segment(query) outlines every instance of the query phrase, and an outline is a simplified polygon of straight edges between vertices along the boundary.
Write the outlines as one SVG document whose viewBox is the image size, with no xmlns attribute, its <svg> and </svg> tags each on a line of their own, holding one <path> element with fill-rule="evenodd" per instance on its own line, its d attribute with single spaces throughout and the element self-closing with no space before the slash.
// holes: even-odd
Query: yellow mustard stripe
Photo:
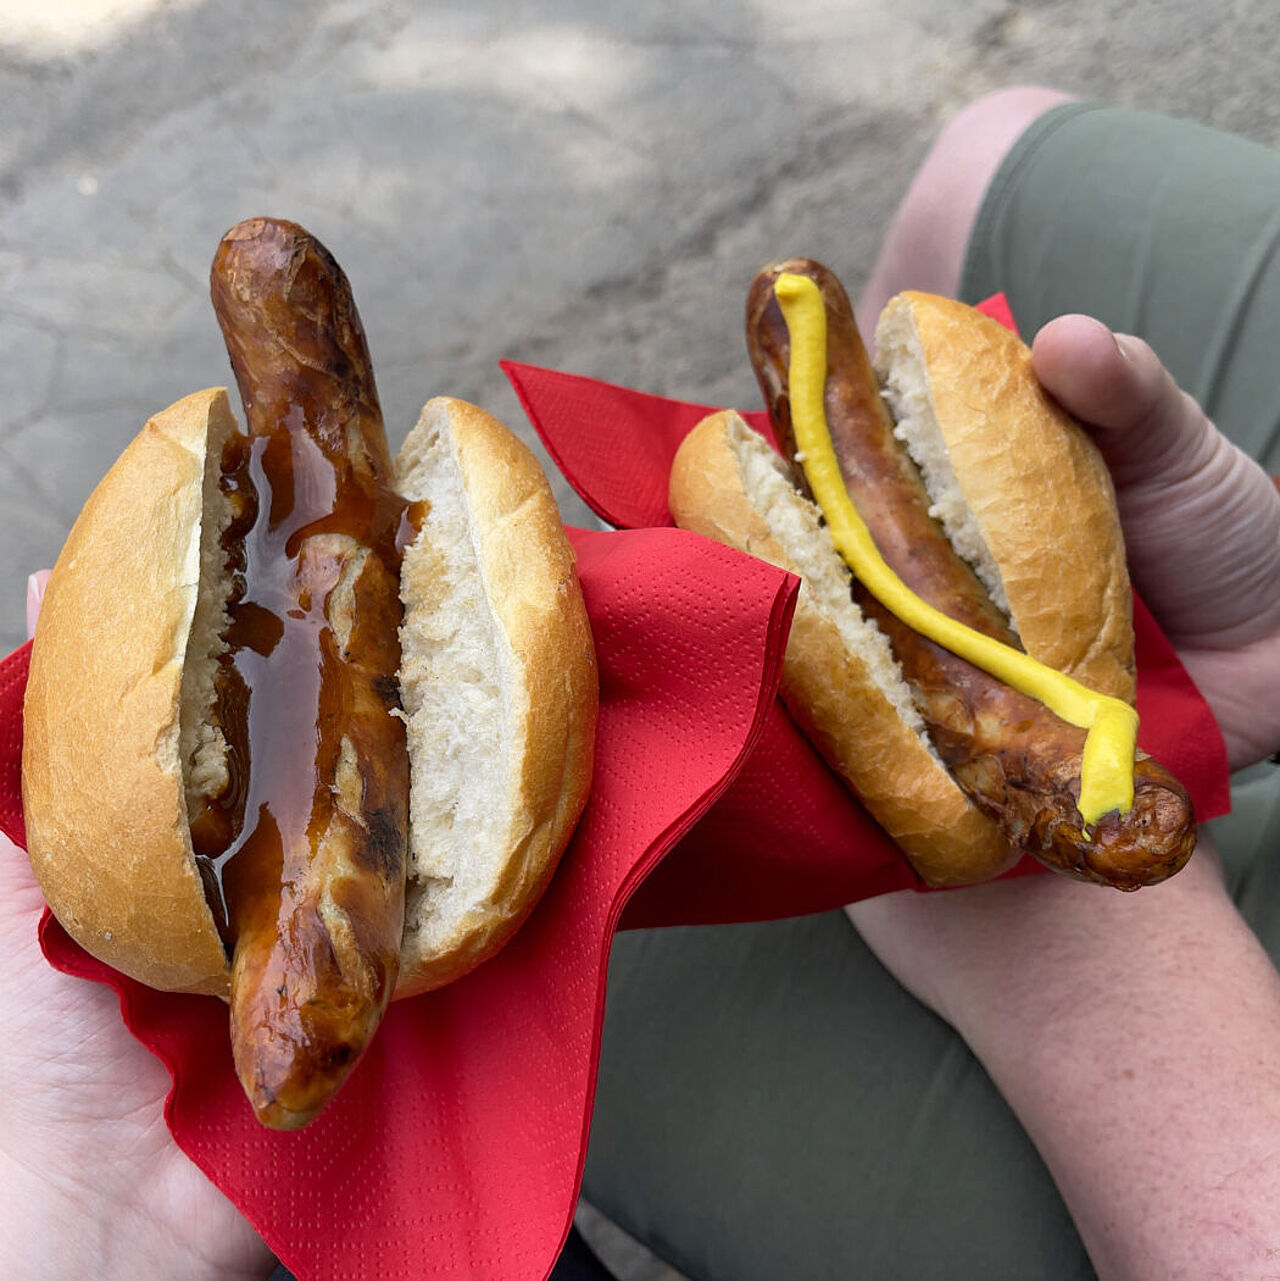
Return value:
<svg viewBox="0 0 1280 1281">
<path fill-rule="evenodd" d="M 1023 653 L 959 623 L 912 593 L 884 561 L 845 486 L 827 425 L 824 400 L 827 371 L 826 309 L 818 285 L 808 277 L 784 272 L 777 280 L 774 290 L 790 333 L 789 394 L 796 445 L 810 488 L 825 517 L 835 546 L 854 574 L 879 601 L 909 627 L 1048 707 L 1060 718 L 1088 732 L 1083 752 L 1079 809 L 1086 827 L 1110 811 L 1128 812 L 1133 803 L 1133 769 L 1138 721 L 1136 711 L 1125 702 L 1093 691 Z"/>
</svg>

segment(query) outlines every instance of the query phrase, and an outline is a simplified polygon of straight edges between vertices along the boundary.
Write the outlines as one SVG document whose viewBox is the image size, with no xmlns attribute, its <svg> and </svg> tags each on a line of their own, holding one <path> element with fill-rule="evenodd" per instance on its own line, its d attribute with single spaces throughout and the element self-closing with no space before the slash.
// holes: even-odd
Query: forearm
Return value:
<svg viewBox="0 0 1280 1281">
<path fill-rule="evenodd" d="M 1280 1226 L 1280 982 L 1269 960 L 1226 896 L 1212 854 L 1202 850 L 1185 871 L 1164 886 L 1127 896 L 1045 875 L 941 896 L 897 895 L 855 906 L 850 915 L 892 971 L 958 1028 L 985 1066 L 1037 1145 L 1066 1201 L 1101 1278 L 1248 1278 L 1275 1275 Z"/>
</svg>

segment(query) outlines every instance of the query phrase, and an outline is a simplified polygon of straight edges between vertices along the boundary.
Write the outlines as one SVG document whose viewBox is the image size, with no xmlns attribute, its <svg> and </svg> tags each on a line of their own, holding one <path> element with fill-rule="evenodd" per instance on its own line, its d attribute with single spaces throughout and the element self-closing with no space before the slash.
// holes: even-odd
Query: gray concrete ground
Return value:
<svg viewBox="0 0 1280 1281">
<path fill-rule="evenodd" d="M 24 575 L 51 560 L 87 491 L 146 415 L 190 390 L 227 380 L 227 365 L 206 299 L 207 266 L 220 233 L 238 218 L 266 211 L 297 219 L 315 230 L 347 267 L 367 324 L 391 433 L 402 436 L 426 396 L 441 391 L 477 400 L 519 426 L 520 413 L 495 363 L 504 354 L 704 401 L 755 403 L 738 327 L 745 284 L 758 264 L 800 250 L 829 260 L 855 288 L 866 272 L 887 219 L 940 118 L 981 91 L 1026 79 L 1193 116 L 1271 143 L 1280 135 L 1280 101 L 1273 89 L 1280 33 L 1270 1 L 900 0 L 714 0 L 710 3 L 471 0 L 468 4 L 312 0 L 270 6 L 251 0 L 85 0 L 49 5 L 3 0 L 0 21 L 0 646 L 19 642 Z M 586 519 L 580 503 L 565 495 L 566 518 Z"/>
<path fill-rule="evenodd" d="M 481 0 L 433 5 L 371 0 L 79 0 L 64 4 L 0 2 L 0 648 L 21 642 L 23 586 L 28 571 L 50 563 L 88 490 L 145 417 L 185 393 L 229 377 L 204 282 L 218 235 L 239 218 L 265 212 L 292 218 L 314 229 L 347 268 L 367 325 L 390 430 L 398 441 L 426 397 L 441 391 L 475 400 L 526 430 L 496 360 L 506 355 L 703 401 L 755 403 L 738 326 L 746 281 L 768 259 L 800 251 L 828 260 L 854 289 L 865 277 L 888 218 L 940 120 L 963 102 L 988 89 L 1028 80 L 1193 117 L 1273 145 L 1280 140 L 1280 99 L 1273 90 L 1280 36 L 1274 0 L 896 0 L 715 0 L 702 4 L 641 0 L 613 6 L 581 0 Z M 560 486 L 565 518 L 584 522 L 586 509 Z"/>
</svg>

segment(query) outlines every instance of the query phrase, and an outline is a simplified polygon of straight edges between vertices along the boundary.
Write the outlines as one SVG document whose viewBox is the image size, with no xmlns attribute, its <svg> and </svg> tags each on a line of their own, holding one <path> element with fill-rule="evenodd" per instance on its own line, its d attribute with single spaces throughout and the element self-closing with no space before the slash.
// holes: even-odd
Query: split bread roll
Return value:
<svg viewBox="0 0 1280 1281">
<path fill-rule="evenodd" d="M 1031 369 L 1029 349 L 998 323 L 947 299 L 906 293 L 888 305 L 877 331 L 877 375 L 900 437 L 921 470 L 936 516 L 959 555 L 971 563 L 1032 657 L 1095 690 L 1132 703 L 1134 688 L 1131 596 L 1111 477 L 1091 440 L 1042 391 Z M 851 574 L 830 540 L 820 510 L 796 487 L 791 466 L 736 414 L 722 411 L 700 422 L 676 454 L 670 480 L 670 507 L 676 523 L 797 574 L 803 581 L 783 668 L 781 694 L 792 716 L 834 770 L 846 780 L 928 885 L 958 885 L 989 880 L 1014 864 L 1022 854 L 958 786 L 935 751 L 885 634 L 851 600 Z"/>
<path fill-rule="evenodd" d="M 49 905 L 69 934 L 92 955 L 153 988 L 228 996 L 228 964 L 193 851 L 187 801 L 226 767 L 220 735 L 201 719 L 210 703 L 220 620 L 228 589 L 217 540 L 230 518 L 220 505 L 219 464 L 224 442 L 238 429 L 223 389 L 191 394 L 150 420 L 96 488 L 77 521 L 53 572 L 38 622 L 24 712 L 23 797 L 31 862 Z M 411 763 L 408 883 L 398 998 L 456 979 L 495 952 L 517 929 L 543 892 L 585 804 L 591 778 L 597 698 L 594 649 L 574 563 L 546 477 L 528 449 L 495 419 L 465 402 L 441 398 L 429 402 L 395 463 L 400 495 L 430 505 L 420 533 L 403 555 L 400 687 Z"/>
</svg>

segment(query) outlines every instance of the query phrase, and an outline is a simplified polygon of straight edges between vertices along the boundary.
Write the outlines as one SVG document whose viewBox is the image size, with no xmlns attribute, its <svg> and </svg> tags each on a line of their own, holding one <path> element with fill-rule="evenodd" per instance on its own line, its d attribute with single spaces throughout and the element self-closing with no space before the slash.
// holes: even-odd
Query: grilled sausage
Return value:
<svg viewBox="0 0 1280 1281">
<path fill-rule="evenodd" d="M 331 255 L 309 234 L 291 223 L 256 218 L 232 229 L 221 241 L 212 269 L 211 292 L 246 413 L 249 434 L 222 466 L 234 517 L 223 539 L 234 578 L 216 713 L 226 739 L 231 781 L 223 793 L 202 798 L 192 817 L 193 839 L 232 960 L 231 1025 L 236 1070 L 261 1121 L 281 1129 L 304 1125 L 340 1086 L 372 1036 L 395 987 L 404 919 L 408 761 L 398 690 L 399 560 L 406 506 L 391 490 L 392 468 L 364 333 L 346 279 Z"/>
<path fill-rule="evenodd" d="M 1049 709 L 905 626 L 855 580 L 854 600 L 888 637 L 939 754 L 972 802 L 996 821 L 1012 846 L 1029 850 L 1053 869 L 1127 890 L 1163 879 L 1185 863 L 1195 844 L 1190 802 L 1182 786 L 1160 764 L 1140 753 L 1136 766 L 1134 804 L 1127 813 L 1111 812 L 1087 829 L 1077 809 L 1085 731 L 1058 719 Z M 885 561 L 916 595 L 970 628 L 1018 649 L 1020 641 L 970 566 L 955 553 L 930 509 L 931 501 L 915 465 L 898 439 L 842 286 L 828 270 L 808 260 L 790 260 L 767 269 L 754 280 L 747 305 L 748 348 L 781 448 L 789 460 L 795 456 L 787 382 L 790 353 L 787 325 L 773 292 L 783 272 L 808 276 L 818 284 L 827 313 L 826 415 L 843 480 Z M 803 470 L 795 467 L 796 483 L 804 487 Z"/>
</svg>

